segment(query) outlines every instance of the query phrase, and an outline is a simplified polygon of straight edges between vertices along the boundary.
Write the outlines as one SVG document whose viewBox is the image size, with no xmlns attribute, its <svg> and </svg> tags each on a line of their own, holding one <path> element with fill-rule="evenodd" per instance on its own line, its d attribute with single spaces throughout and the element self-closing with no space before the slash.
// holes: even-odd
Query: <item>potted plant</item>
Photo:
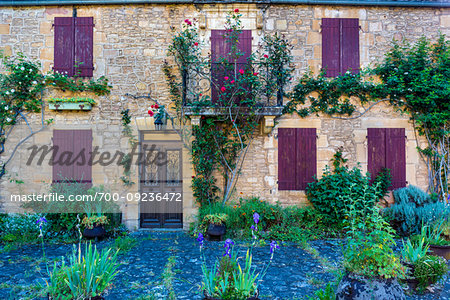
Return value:
<svg viewBox="0 0 450 300">
<path fill-rule="evenodd" d="M 228 215 L 223 213 L 219 213 L 215 214 L 209 214 L 204 216 L 202 222 L 201 226 L 204 232 L 205 230 L 206 232 L 209 240 L 217 240 L 222 241 L 223 237 L 226 233 L 226 224 L 225 224 L 228 218 Z"/>
<path fill-rule="evenodd" d="M 412 243 L 411 239 L 408 239 L 406 243 L 403 241 L 403 246 L 402 253 L 403 263 L 407 268 L 406 276 L 404 280 L 413 291 L 418 287 L 419 283 L 419 279 L 415 277 L 415 270 L 417 265 L 420 260 L 426 256 L 429 249 L 429 246 L 424 237 L 422 237 L 413 242 Z"/>
<path fill-rule="evenodd" d="M 279 248 L 277 242 L 273 241 L 270 244 L 270 258 L 268 263 L 263 268 L 259 273 L 252 264 L 252 250 L 258 240 L 255 235 L 251 246 L 246 252 L 244 260 L 238 257 L 238 253 L 234 251 L 234 243 L 231 239 L 227 239 L 224 244 L 225 252 L 219 261 L 215 262 L 212 267 L 208 267 L 203 253 L 204 239 L 203 235 L 199 233 L 197 240 L 199 242 L 202 259 L 202 270 L 203 278 L 201 287 L 203 291 L 204 296 L 203 300 L 259 300 L 258 295 L 258 286 L 264 277 L 273 258 L 275 250 Z M 257 223 L 256 226 L 252 226 L 252 231 L 257 230 Z M 259 222 L 259 215 L 255 213 L 258 217 Z"/>
<path fill-rule="evenodd" d="M 93 99 L 85 97 L 75 97 L 71 98 L 52 98 L 48 99 L 49 105 L 49 109 L 54 110 L 82 110 L 84 111 L 91 110 L 93 105 L 97 104 L 96 103 Z"/>
<path fill-rule="evenodd" d="M 83 218 L 82 223 L 85 227 L 82 235 L 88 238 L 99 238 L 103 237 L 106 233 L 106 229 L 105 231 L 104 225 L 108 224 L 108 220 L 107 216 L 103 215 L 99 214 L 101 215 L 87 215 Z"/>
<path fill-rule="evenodd" d="M 450 261 L 450 241 L 445 239 L 444 230 L 448 224 L 446 220 L 442 218 L 436 222 L 435 226 L 431 227 L 432 226 L 423 226 L 422 229 L 421 236 L 425 237 L 430 246 L 429 248 L 432 254 L 437 255 L 435 256 L 440 256 Z"/>
<path fill-rule="evenodd" d="M 400 259 L 394 254 L 392 248 L 395 244 L 393 230 L 382 217 L 378 207 L 373 207 L 367 213 L 362 214 L 356 210 L 355 206 L 350 206 L 349 213 L 345 214 L 348 220 L 348 239 L 346 248 L 344 252 L 344 267 L 346 272 L 339 284 L 336 291 L 336 299 L 353 299 L 357 300 L 374 299 L 405 299 L 405 293 L 396 278 L 402 279 L 405 275 L 405 267 L 400 263 Z"/>
</svg>

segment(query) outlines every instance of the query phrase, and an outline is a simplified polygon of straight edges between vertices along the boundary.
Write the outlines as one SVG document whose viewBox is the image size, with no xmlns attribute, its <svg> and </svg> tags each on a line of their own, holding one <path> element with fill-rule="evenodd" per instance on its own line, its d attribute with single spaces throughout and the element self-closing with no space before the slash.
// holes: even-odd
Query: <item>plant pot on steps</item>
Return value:
<svg viewBox="0 0 450 300">
<path fill-rule="evenodd" d="M 83 236 L 87 238 L 101 238 L 106 235 L 106 231 L 102 225 L 94 225 L 92 229 L 86 228 L 85 228 L 83 232 Z"/>
<path fill-rule="evenodd" d="M 402 300 L 406 299 L 404 292 L 402 288 L 396 279 L 368 278 L 351 273 L 348 273 L 343 277 L 336 290 L 336 300 L 365 300 L 369 299 L 386 300 Z"/>
<path fill-rule="evenodd" d="M 224 234 L 225 236 L 226 230 L 226 225 L 224 224 L 219 225 L 215 224 L 209 224 L 207 230 L 208 239 L 211 241 L 222 241 Z"/>
<path fill-rule="evenodd" d="M 444 246 L 436 245 L 430 245 L 429 248 L 433 255 L 439 256 L 445 258 L 446 260 L 450 260 L 450 245 L 442 245 Z"/>
</svg>

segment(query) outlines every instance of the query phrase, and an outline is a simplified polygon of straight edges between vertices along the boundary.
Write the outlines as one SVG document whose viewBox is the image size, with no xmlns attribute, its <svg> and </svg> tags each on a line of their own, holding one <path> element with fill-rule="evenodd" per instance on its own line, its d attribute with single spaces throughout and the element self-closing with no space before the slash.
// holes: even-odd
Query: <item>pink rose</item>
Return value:
<svg viewBox="0 0 450 300">
<path fill-rule="evenodd" d="M 266 54 L 264 54 L 264 58 L 268 58 L 268 55 Z"/>
<path fill-rule="evenodd" d="M 226 91 L 226 88 L 225 87 L 221 87 L 221 91 L 224 92 Z"/>
<path fill-rule="evenodd" d="M 240 12 L 238 11 L 240 10 L 236 8 L 234 11 L 236 13 Z"/>
<path fill-rule="evenodd" d="M 239 72 L 240 74 L 244 74 L 244 70 L 242 69 L 240 69 Z"/>
<path fill-rule="evenodd" d="M 229 82 L 231 83 L 232 84 L 236 81 L 233 80 Z"/>
<path fill-rule="evenodd" d="M 252 74 L 254 75 L 255 76 L 256 76 L 260 73 L 256 72 Z"/>
<path fill-rule="evenodd" d="M 226 76 L 224 78 L 226 81 L 230 79 L 228 78 L 230 77 Z"/>
<path fill-rule="evenodd" d="M 198 42 L 195 42 L 194 45 L 197 46 L 198 46 Z"/>
</svg>

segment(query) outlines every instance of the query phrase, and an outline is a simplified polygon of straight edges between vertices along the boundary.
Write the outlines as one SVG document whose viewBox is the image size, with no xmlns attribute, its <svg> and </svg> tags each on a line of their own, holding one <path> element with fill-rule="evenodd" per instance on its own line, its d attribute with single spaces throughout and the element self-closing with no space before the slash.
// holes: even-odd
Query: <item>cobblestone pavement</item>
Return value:
<svg viewBox="0 0 450 300">
<path fill-rule="evenodd" d="M 107 300 L 144 299 L 169 299 L 168 295 L 172 289 L 176 299 L 202 299 L 199 290 L 201 279 L 201 261 L 199 248 L 196 240 L 181 232 L 138 232 L 133 234 L 139 241 L 139 244 L 126 254 L 120 256 L 121 265 L 114 286 L 106 297 Z M 260 299 L 284 299 L 289 300 L 314 298 L 314 292 L 335 278 L 335 274 L 340 271 L 339 261 L 342 257 L 342 247 L 339 240 L 328 240 L 324 241 L 312 241 L 306 251 L 298 245 L 290 243 L 282 245 L 276 252 L 260 289 Z M 47 277 L 46 264 L 42 262 L 42 249 L 38 246 L 28 246 L 21 249 L 4 253 L 0 257 L 0 299 L 29 299 L 32 292 L 40 289 Z M 408 299 L 450 299 L 450 280 L 448 275 L 443 286 L 438 287 L 434 293 L 408 296 Z M 223 254 L 223 242 L 205 242 L 204 252 L 206 261 L 212 262 Z M 260 271 L 270 259 L 269 245 L 253 249 L 254 264 Z M 46 255 L 50 260 L 69 254 L 74 245 L 46 245 Z M 248 245 L 240 241 L 234 248 L 240 251 L 240 256 L 244 256 Z M 170 261 L 174 261 L 172 269 L 173 277 L 164 268 Z M 111 241 L 97 242 L 99 248 L 110 245 Z M 172 281 L 172 288 L 167 283 Z"/>
</svg>

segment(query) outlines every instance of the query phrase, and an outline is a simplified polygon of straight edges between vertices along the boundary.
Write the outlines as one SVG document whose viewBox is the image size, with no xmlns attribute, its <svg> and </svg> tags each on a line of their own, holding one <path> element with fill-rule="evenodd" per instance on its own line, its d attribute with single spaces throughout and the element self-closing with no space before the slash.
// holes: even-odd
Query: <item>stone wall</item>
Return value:
<svg viewBox="0 0 450 300">
<path fill-rule="evenodd" d="M 198 18 L 200 25 L 200 36 L 205 45 L 203 53 L 208 54 L 210 29 L 221 29 L 225 21 L 225 13 L 239 7 L 245 29 L 251 29 L 255 48 L 265 32 L 282 32 L 294 46 L 293 50 L 296 79 L 310 68 L 316 73 L 321 67 L 321 43 L 320 22 L 322 17 L 346 17 L 359 18 L 361 27 L 360 35 L 361 65 L 366 66 L 380 58 L 388 48 L 391 40 L 404 38 L 413 41 L 423 35 L 435 39 L 439 29 L 444 33 L 450 33 L 450 15 L 448 10 L 416 8 L 338 7 L 327 6 L 283 5 L 272 6 L 240 5 L 129 5 L 77 6 L 77 16 L 94 16 L 94 77 L 105 75 L 114 87 L 110 96 L 95 97 L 98 103 L 91 112 L 57 112 L 45 110 L 45 119 L 54 119 L 54 123 L 22 145 L 8 169 L 11 178 L 23 180 L 25 184 L 18 185 L 5 178 L 1 183 L 0 193 L 4 198 L 6 193 L 25 192 L 45 192 L 52 178 L 51 166 L 24 166 L 29 154 L 28 147 L 32 145 L 51 145 L 52 129 L 82 129 L 89 128 L 93 130 L 93 146 L 99 146 L 101 151 L 127 151 L 127 141 L 121 133 L 120 111 L 128 107 L 136 117 L 144 117 L 151 101 L 147 99 L 134 99 L 126 94 L 148 95 L 164 104 L 168 104 L 168 89 L 161 69 L 172 35 L 172 28 L 179 29 L 185 18 Z M 259 136 L 254 140 L 236 190 L 246 195 L 255 195 L 271 201 L 279 201 L 283 203 L 303 203 L 302 192 L 277 192 L 277 127 L 314 127 L 318 129 L 318 173 L 329 161 L 337 147 L 343 146 L 351 164 L 358 162 L 366 169 L 366 127 L 406 127 L 408 136 L 407 149 L 407 181 L 426 188 L 426 174 L 416 152 L 413 131 L 406 117 L 394 113 L 390 108 L 379 105 L 364 117 L 352 121 L 338 120 L 323 116 L 301 119 L 295 116 L 283 116 L 271 134 Z M 0 48 L 8 55 L 22 52 L 29 57 L 40 61 L 44 72 L 51 70 L 53 62 L 53 18 L 60 16 L 72 16 L 73 6 L 57 7 L 0 7 Z M 113 191 L 124 193 L 137 191 L 138 185 L 126 190 L 121 183 L 122 167 L 112 166 L 93 166 L 93 184 L 104 184 Z M 7 144 L 6 158 L 14 144 L 28 133 L 26 126 L 19 126 Z M 124 216 L 130 229 L 137 226 L 138 207 L 128 207 Z M 189 198 L 189 204 L 185 205 L 185 221 L 196 211 L 188 182 L 185 189 L 185 197 Z M 36 129 L 40 126 L 40 115 L 31 115 L 31 122 Z M 133 180 L 138 183 L 137 170 L 133 169 Z M 44 98 L 54 95 L 62 95 L 52 90 Z M 138 126 L 136 121 L 135 131 L 137 135 Z M 68 93 L 62 93 L 66 96 L 74 96 Z"/>
</svg>

